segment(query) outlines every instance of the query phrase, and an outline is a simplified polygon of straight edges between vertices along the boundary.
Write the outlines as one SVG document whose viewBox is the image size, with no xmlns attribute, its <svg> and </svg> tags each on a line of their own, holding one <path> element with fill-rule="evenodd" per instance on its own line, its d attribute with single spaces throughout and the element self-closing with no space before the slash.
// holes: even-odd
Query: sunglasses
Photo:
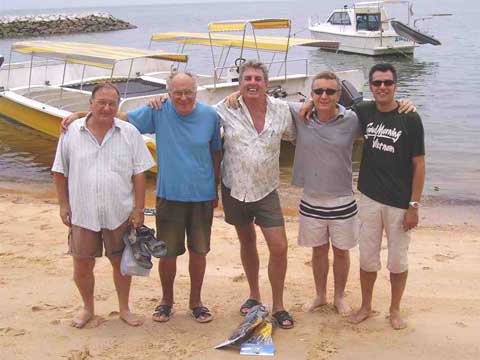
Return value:
<svg viewBox="0 0 480 360">
<path fill-rule="evenodd" d="M 375 81 L 371 81 L 370 84 L 375 87 L 379 87 L 383 84 L 386 88 L 387 87 L 391 86 L 395 84 L 395 81 L 393 80 L 373 80 Z"/>
<path fill-rule="evenodd" d="M 320 96 L 324 94 L 325 93 L 330 96 L 335 94 L 338 90 L 337 89 L 327 88 L 326 89 L 322 88 L 317 88 L 312 90 L 313 93 Z"/>
</svg>

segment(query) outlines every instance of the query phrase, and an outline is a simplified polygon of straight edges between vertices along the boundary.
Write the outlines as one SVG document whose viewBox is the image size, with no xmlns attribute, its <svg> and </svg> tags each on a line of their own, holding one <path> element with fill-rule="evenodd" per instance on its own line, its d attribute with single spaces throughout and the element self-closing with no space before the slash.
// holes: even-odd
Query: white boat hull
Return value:
<svg viewBox="0 0 480 360">
<path fill-rule="evenodd" d="M 406 41 L 398 35 L 384 35 L 380 36 L 379 32 L 372 34 L 371 32 L 364 34 L 359 33 L 345 34 L 333 33 L 322 30 L 317 26 L 312 26 L 308 27 L 313 37 L 317 39 L 336 41 L 340 42 L 338 51 L 373 56 L 407 54 L 413 54 L 416 45 L 412 42 Z"/>
</svg>

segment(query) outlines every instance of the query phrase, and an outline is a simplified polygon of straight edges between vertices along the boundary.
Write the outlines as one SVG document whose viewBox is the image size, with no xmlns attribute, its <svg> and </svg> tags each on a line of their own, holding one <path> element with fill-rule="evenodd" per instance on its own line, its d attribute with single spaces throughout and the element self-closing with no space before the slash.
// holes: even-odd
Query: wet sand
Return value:
<svg viewBox="0 0 480 360">
<path fill-rule="evenodd" d="M 215 350 L 213 346 L 223 341 L 241 320 L 237 310 L 247 295 L 247 285 L 240 261 L 238 245 L 234 229 L 225 223 L 220 210 L 215 213 L 211 251 L 209 255 L 203 295 L 204 303 L 214 312 L 215 320 L 207 324 L 195 323 L 188 310 L 189 281 L 186 256 L 179 258 L 176 286 L 175 313 L 168 323 L 154 323 L 149 316 L 162 295 L 155 266 L 148 278 L 134 278 L 131 295 L 132 309 L 146 316 L 147 320 L 142 327 L 132 328 L 118 318 L 116 297 L 108 261 L 103 257 L 96 264 L 96 319 L 81 330 L 70 327 L 71 319 L 80 308 L 80 299 L 72 279 L 72 260 L 66 253 L 66 228 L 61 224 L 53 192 L 20 192 L 0 191 L 0 306 L 0 359 L 228 359 L 241 358 L 237 349 Z M 359 325 L 351 325 L 336 313 L 330 303 L 314 313 L 303 313 L 302 306 L 311 300 L 314 293 L 309 250 L 296 246 L 297 223 L 295 206 L 286 207 L 289 247 L 289 265 L 286 282 L 285 303 L 297 322 L 293 330 L 275 330 L 274 337 L 278 359 L 384 359 L 479 359 L 480 347 L 478 342 L 480 309 L 480 207 L 441 205 L 424 206 L 421 213 L 422 224 L 415 232 L 410 251 L 410 273 L 402 311 L 410 327 L 400 331 L 391 330 L 386 316 L 390 297 L 388 274 L 384 269 L 380 272 L 374 294 L 374 308 L 379 314 Z M 358 278 L 358 249 L 351 254 L 352 263 L 347 292 L 347 302 L 356 308 L 360 303 L 360 290 Z M 261 259 L 261 284 L 263 300 L 268 306 L 271 298 L 266 270 L 267 249 L 260 234 L 259 247 Z M 285 203 L 294 204 L 299 193 L 281 193 Z M 332 275 L 330 270 L 328 294 L 330 302 L 333 292 Z M 154 218 L 147 218 L 147 225 L 154 226 Z"/>
</svg>

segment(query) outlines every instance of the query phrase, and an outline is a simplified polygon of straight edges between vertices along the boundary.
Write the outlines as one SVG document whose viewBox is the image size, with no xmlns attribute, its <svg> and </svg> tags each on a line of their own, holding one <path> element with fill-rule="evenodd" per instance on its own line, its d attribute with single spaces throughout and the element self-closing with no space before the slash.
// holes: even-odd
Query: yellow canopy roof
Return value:
<svg viewBox="0 0 480 360">
<path fill-rule="evenodd" d="M 249 23 L 253 29 L 271 29 L 286 28 L 290 28 L 291 24 L 289 19 L 280 18 L 278 19 L 263 19 L 241 20 L 236 20 L 213 22 L 209 23 L 208 30 L 212 32 L 215 31 L 243 31 Z"/>
<path fill-rule="evenodd" d="M 152 35 L 151 40 L 162 41 L 171 41 L 184 44 L 203 45 L 208 45 L 231 47 L 240 47 L 256 49 L 279 51 L 286 51 L 287 47 L 300 46 L 306 46 L 328 48 L 333 50 L 338 49 L 339 43 L 334 41 L 326 41 L 313 39 L 299 38 L 293 38 L 269 36 L 247 36 L 227 34 L 212 34 L 204 33 L 182 32 L 169 32 L 165 33 L 160 33 Z"/>
<path fill-rule="evenodd" d="M 73 63 L 83 64 L 103 68 L 112 69 L 115 63 L 120 61 L 141 58 L 148 58 L 173 61 L 187 62 L 188 58 L 185 54 L 166 53 L 161 51 L 142 50 L 140 49 L 85 43 L 62 42 L 40 41 L 23 41 L 12 44 L 12 51 L 37 56 L 57 59 Z"/>
</svg>

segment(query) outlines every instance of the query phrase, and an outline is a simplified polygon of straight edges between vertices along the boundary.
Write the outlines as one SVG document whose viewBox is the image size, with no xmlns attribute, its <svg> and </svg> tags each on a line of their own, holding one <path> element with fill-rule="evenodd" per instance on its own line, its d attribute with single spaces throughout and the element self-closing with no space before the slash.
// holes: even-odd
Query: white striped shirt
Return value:
<svg viewBox="0 0 480 360">
<path fill-rule="evenodd" d="M 114 123 L 105 136 L 101 145 L 86 126 L 86 118 L 82 118 L 70 125 L 68 131 L 60 136 L 52 171 L 63 174 L 68 180 L 69 201 L 72 213 L 71 224 L 94 231 L 99 231 L 103 229 L 115 229 L 128 219 L 134 205 L 134 197 L 132 176 L 145 171 L 155 165 L 153 159 L 137 129 L 133 125 L 118 119 L 114 119 Z"/>
</svg>

